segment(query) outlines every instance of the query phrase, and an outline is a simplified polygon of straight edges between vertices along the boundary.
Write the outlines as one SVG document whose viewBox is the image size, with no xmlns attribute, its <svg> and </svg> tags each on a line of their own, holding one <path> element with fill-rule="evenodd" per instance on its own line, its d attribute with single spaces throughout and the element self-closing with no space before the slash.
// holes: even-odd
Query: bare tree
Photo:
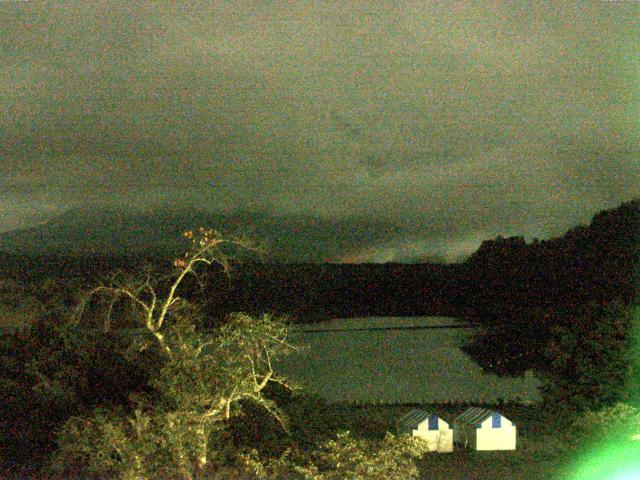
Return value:
<svg viewBox="0 0 640 480">
<path fill-rule="evenodd" d="M 107 301 L 107 307 L 103 326 L 106 331 L 111 328 L 113 308 L 120 300 L 128 301 L 142 315 L 133 315 L 139 325 L 154 337 L 166 355 L 170 357 L 172 353 L 164 338 L 164 333 L 167 317 L 172 313 L 190 307 L 189 302 L 178 295 L 178 290 L 187 276 L 194 276 L 199 284 L 203 285 L 197 269 L 200 264 L 211 266 L 215 264 L 220 266 L 226 275 L 230 269 L 233 251 L 248 251 L 259 252 L 259 249 L 246 240 L 222 237 L 217 231 L 200 227 L 196 232 L 186 231 L 183 235 L 191 241 L 191 248 L 180 258 L 175 259 L 173 263 L 174 271 L 168 275 L 156 275 L 152 267 L 146 267 L 136 276 L 126 275 L 120 271 L 113 273 L 105 283 L 90 290 L 83 297 L 76 310 L 76 318 L 79 323 L 88 305 L 96 296 Z M 170 283 L 167 294 L 163 296 L 158 293 L 158 285 L 166 281 Z M 228 251 L 223 251 L 226 246 Z"/>
<path fill-rule="evenodd" d="M 123 299 L 129 302 L 141 313 L 137 319 L 150 342 L 156 346 L 162 360 L 151 368 L 149 384 L 155 392 L 153 396 L 139 396 L 134 399 L 137 405 L 134 416 L 118 420 L 75 419 L 70 422 L 62 443 L 63 461 L 73 461 L 75 446 L 86 438 L 96 438 L 97 432 L 118 432 L 122 442 L 113 441 L 100 443 L 102 449 L 112 448 L 107 457 L 101 452 L 89 457 L 99 463 L 105 458 L 129 458 L 116 466 L 136 478 L 157 472 L 157 458 L 164 458 L 182 478 L 192 478 L 195 473 L 204 469 L 209 462 L 208 453 L 212 433 L 230 421 L 240 409 L 243 401 L 255 402 L 285 427 L 285 420 L 276 404 L 262 394 L 267 385 L 274 382 L 290 389 L 294 386 L 284 377 L 275 372 L 273 360 L 294 350 L 287 340 L 288 327 L 285 321 L 266 315 L 256 318 L 243 314 L 233 314 L 226 323 L 214 331 L 204 333 L 197 330 L 189 302 L 178 294 L 181 285 L 188 274 L 201 281 L 196 268 L 202 264 L 209 266 L 216 264 L 228 273 L 232 250 L 257 250 L 244 240 L 224 238 L 212 230 L 201 228 L 195 232 L 189 231 L 184 234 L 191 242 L 191 248 L 184 257 L 175 260 L 165 293 L 159 293 L 158 279 L 147 269 L 139 277 L 127 278 L 121 274 L 112 275 L 107 284 L 93 288 L 85 295 L 76 312 L 77 320 L 81 320 L 87 304 L 96 296 L 107 299 L 105 325 L 108 329 L 115 303 Z M 102 469 L 105 473 L 116 474 L 112 463 Z M 138 353 L 149 347 L 149 343 L 136 344 Z M 126 456 L 122 449 L 129 449 Z"/>
</svg>

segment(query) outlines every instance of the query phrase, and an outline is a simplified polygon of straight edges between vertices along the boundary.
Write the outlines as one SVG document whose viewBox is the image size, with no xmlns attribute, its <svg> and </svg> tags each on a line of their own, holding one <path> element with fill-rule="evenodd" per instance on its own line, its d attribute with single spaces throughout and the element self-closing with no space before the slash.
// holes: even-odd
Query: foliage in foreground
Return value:
<svg viewBox="0 0 640 480">
<path fill-rule="evenodd" d="M 269 383 L 291 388 L 289 382 L 274 371 L 273 361 L 293 349 L 287 342 L 288 325 L 267 315 L 258 318 L 236 313 L 212 334 L 203 335 L 194 328 L 198 310 L 177 295 L 179 285 L 198 263 L 226 265 L 223 254 L 217 248 L 226 241 L 213 232 L 203 229 L 195 236 L 189 232 L 194 248 L 186 257 L 175 262 L 174 280 L 164 296 L 158 293 L 149 275 L 124 283 L 115 276 L 111 284 L 94 288 L 87 297 L 99 295 L 107 298 L 108 309 L 105 325 L 108 332 L 112 306 L 121 299 L 129 300 L 136 309 L 143 333 L 122 353 L 123 357 L 143 367 L 146 373 L 147 388 L 134 392 L 126 403 L 109 408 L 100 407 L 85 415 L 74 415 L 64 425 L 58 435 L 58 448 L 51 463 L 50 472 L 59 476 L 127 479 L 164 478 L 189 479 L 206 477 L 221 478 L 243 475 L 252 478 L 296 478 L 314 480 L 389 478 L 393 476 L 410 479 L 419 477 L 415 461 L 427 450 L 422 442 L 411 438 L 397 438 L 390 434 L 383 439 L 355 439 L 347 431 L 329 439 L 318 438 L 308 451 L 292 441 L 286 442 L 287 448 L 269 456 L 259 444 L 260 451 L 233 443 L 233 426 L 241 422 L 242 412 L 252 405 L 278 423 L 283 433 L 288 429 L 287 420 L 277 404 L 265 392 Z"/>
<path fill-rule="evenodd" d="M 270 382 L 290 388 L 289 382 L 274 371 L 273 360 L 293 350 L 287 342 L 288 327 L 284 322 L 266 315 L 256 318 L 236 313 L 214 332 L 206 335 L 196 331 L 197 309 L 178 296 L 178 288 L 186 275 L 196 275 L 195 268 L 199 263 L 227 265 L 225 256 L 220 247 L 227 244 L 244 247 L 240 242 L 224 240 L 215 232 L 201 228 L 196 235 L 188 231 L 186 236 L 192 240 L 193 249 L 174 263 L 175 269 L 167 294 L 159 293 L 149 274 L 126 282 L 114 276 L 111 283 L 92 289 L 79 310 L 79 318 L 92 296 L 100 295 L 107 298 L 109 306 L 105 323 L 107 331 L 113 305 L 120 299 L 128 300 L 137 310 L 142 330 L 122 355 L 144 366 L 147 376 L 147 389 L 136 392 L 129 397 L 128 404 L 109 409 L 96 409 L 90 414 L 70 417 L 61 430 L 58 439 L 59 448 L 53 460 L 52 471 L 64 475 L 74 475 L 74 469 L 84 475 L 109 478 L 174 478 L 191 479 L 210 468 L 218 461 L 219 448 L 213 447 L 247 401 L 256 404 L 284 425 L 284 420 L 276 404 L 262 392 Z"/>
<path fill-rule="evenodd" d="M 638 441 L 640 446 L 640 409 L 631 405 L 623 403 L 617 403 L 617 404 L 603 408 L 599 410 L 590 410 L 583 413 L 575 418 L 572 423 L 569 432 L 568 439 L 573 442 L 583 443 L 604 438 L 611 439 L 617 439 L 633 441 Z"/>
<path fill-rule="evenodd" d="M 120 408 L 110 410 L 96 409 L 90 416 L 74 416 L 66 422 L 58 437 L 59 448 L 55 456 L 53 469 L 59 474 L 72 474 L 74 467 L 90 475 L 111 478 L 193 478 L 196 473 L 221 460 L 213 445 L 239 412 L 243 401 L 250 401 L 263 408 L 266 413 L 279 417 L 280 413 L 277 406 L 261 392 L 268 381 L 281 379 L 270 369 L 266 355 L 275 357 L 286 349 L 282 335 L 287 330 L 284 325 L 267 317 L 255 319 L 238 314 L 213 337 L 204 338 L 189 328 L 169 328 L 165 334 L 166 345 L 173 351 L 172 359 L 165 359 L 164 365 L 149 377 L 149 393 L 139 393 L 131 398 L 133 411 Z"/>
<path fill-rule="evenodd" d="M 356 439 L 347 431 L 337 433 L 336 437 L 321 444 L 308 453 L 300 450 L 289 449 L 277 459 L 265 462 L 260 461 L 256 452 L 240 456 L 239 463 L 243 474 L 262 480 L 274 480 L 284 478 L 307 480 L 338 480 L 347 479 L 356 480 L 400 478 L 405 479 L 419 479 L 419 473 L 416 463 L 428 449 L 426 443 L 419 439 L 407 436 L 397 437 L 389 433 L 381 440 Z"/>
<path fill-rule="evenodd" d="M 68 418 L 99 407 L 107 408 L 126 403 L 129 395 L 145 383 L 145 370 L 142 365 L 119 354 L 127 346 L 123 338 L 95 330 L 79 330 L 72 322 L 68 311 L 56 304 L 47 312 L 27 327 L 11 335 L 4 335 L 0 344 L 0 403 L 2 410 L 0 417 L 0 455 L 2 460 L 14 464 L 34 464 L 55 446 L 55 433 Z"/>
</svg>

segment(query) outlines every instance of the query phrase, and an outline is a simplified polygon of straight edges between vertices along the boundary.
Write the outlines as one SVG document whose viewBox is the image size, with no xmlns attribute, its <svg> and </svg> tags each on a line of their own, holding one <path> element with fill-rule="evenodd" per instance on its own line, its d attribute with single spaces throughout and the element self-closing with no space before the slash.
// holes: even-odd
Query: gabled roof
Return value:
<svg viewBox="0 0 640 480">
<path fill-rule="evenodd" d="M 414 409 L 409 412 L 400 418 L 398 422 L 399 427 L 409 429 L 413 429 L 417 428 L 419 424 L 429 417 L 429 413 L 419 409 Z"/>
<path fill-rule="evenodd" d="M 454 423 L 460 423 L 468 425 L 477 426 L 493 415 L 493 413 L 498 413 L 491 410 L 478 407 L 471 407 L 466 410 L 454 420 Z"/>
</svg>

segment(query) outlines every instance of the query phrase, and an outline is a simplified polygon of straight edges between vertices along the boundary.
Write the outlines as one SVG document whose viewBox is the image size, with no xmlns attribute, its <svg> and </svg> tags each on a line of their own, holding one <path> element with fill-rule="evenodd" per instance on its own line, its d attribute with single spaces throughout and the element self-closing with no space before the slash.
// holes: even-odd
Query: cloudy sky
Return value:
<svg viewBox="0 0 640 480">
<path fill-rule="evenodd" d="M 36 224 L 73 207 L 196 205 L 217 210 L 252 209 L 280 214 L 309 214 L 327 219 L 372 218 L 420 228 L 398 229 L 397 238 L 382 244 L 356 246 L 343 257 L 363 260 L 392 260 L 397 249 L 454 254 L 473 251 L 483 238 L 513 234 L 546 238 L 589 219 L 594 213 L 640 195 L 640 3 L 631 1 L 563 2 L 384 2 L 328 1 L 142 2 L 0 0 L 0 232 Z"/>
</svg>

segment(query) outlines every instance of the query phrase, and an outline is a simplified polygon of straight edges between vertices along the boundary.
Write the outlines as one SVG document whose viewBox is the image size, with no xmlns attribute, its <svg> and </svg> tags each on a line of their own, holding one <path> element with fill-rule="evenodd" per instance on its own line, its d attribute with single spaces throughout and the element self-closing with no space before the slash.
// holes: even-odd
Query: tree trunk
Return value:
<svg viewBox="0 0 640 480">
<path fill-rule="evenodd" d="M 208 450 L 208 436 L 204 424 L 200 424 L 196 429 L 197 443 L 198 452 L 197 450 L 197 465 L 199 470 L 203 470 L 207 466 L 208 460 L 207 454 Z"/>
</svg>

